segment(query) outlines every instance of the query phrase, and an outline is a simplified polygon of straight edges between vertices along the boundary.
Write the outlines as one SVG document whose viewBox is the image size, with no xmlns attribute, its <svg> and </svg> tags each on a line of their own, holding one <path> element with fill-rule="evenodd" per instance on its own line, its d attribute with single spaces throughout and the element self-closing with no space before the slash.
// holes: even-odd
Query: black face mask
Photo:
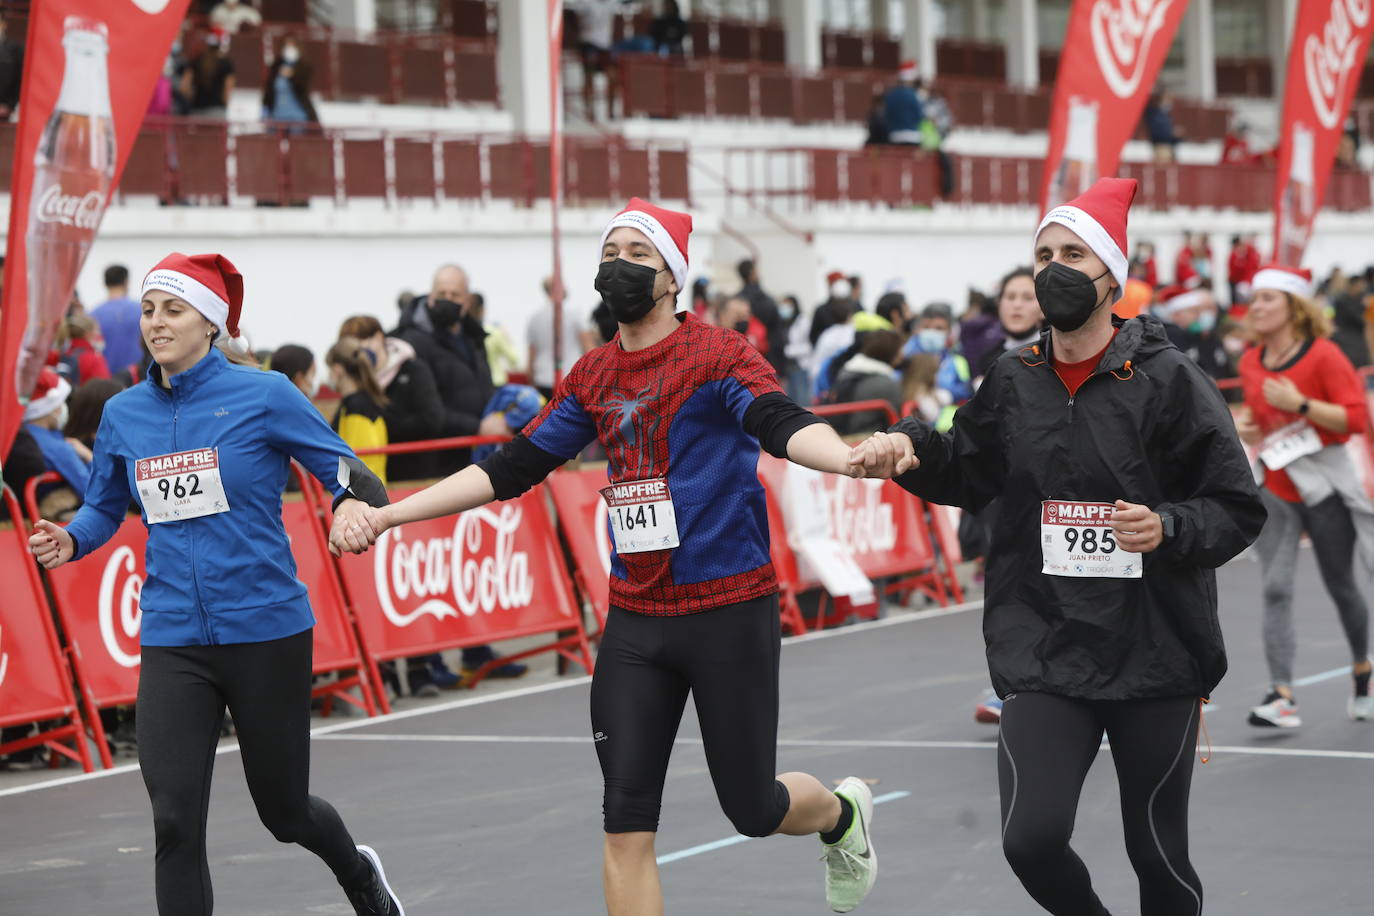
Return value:
<svg viewBox="0 0 1374 916">
<path fill-rule="evenodd" d="M 1097 279 L 1107 275 L 1108 271 L 1096 278 L 1091 278 L 1084 273 L 1053 261 L 1034 278 L 1036 297 L 1047 320 L 1056 329 L 1062 332 L 1072 332 L 1083 326 L 1096 309 L 1102 305 L 1110 291 L 1099 300 L 1094 285 Z"/>
<path fill-rule="evenodd" d="M 459 322 L 462 316 L 462 307 L 457 303 L 450 300 L 440 299 L 429 302 L 429 315 L 433 324 L 436 329 L 447 331 Z"/>
<path fill-rule="evenodd" d="M 648 266 L 634 264 L 620 257 L 601 263 L 594 286 L 617 322 L 623 324 L 631 324 L 645 317 L 654 308 L 656 301 L 653 290 L 658 271 Z"/>
</svg>

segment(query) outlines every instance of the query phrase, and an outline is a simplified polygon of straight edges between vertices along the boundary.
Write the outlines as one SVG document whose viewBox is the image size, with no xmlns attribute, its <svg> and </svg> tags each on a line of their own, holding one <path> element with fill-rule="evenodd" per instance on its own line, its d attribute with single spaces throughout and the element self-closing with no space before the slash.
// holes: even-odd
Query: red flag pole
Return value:
<svg viewBox="0 0 1374 916">
<path fill-rule="evenodd" d="M 555 387 L 561 382 L 563 374 L 561 361 L 564 293 L 561 275 L 561 260 L 560 201 L 562 192 L 561 73 L 561 59 L 563 24 L 563 0 L 548 0 L 548 22 L 550 77 L 550 203 L 552 250 L 552 277 L 550 293 L 553 303 L 553 358 Z"/>
</svg>

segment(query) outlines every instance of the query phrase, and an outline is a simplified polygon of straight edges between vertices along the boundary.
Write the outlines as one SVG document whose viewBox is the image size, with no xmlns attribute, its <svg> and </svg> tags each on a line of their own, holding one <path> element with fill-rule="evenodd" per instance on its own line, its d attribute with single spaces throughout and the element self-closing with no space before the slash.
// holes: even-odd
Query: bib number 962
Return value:
<svg viewBox="0 0 1374 916">
<path fill-rule="evenodd" d="M 183 499 L 189 496 L 197 496 L 203 493 L 200 484 L 199 474 L 190 474 L 185 477 L 186 484 L 181 476 L 176 476 L 172 478 L 158 478 L 157 486 L 164 500 L 171 498 Z"/>
</svg>

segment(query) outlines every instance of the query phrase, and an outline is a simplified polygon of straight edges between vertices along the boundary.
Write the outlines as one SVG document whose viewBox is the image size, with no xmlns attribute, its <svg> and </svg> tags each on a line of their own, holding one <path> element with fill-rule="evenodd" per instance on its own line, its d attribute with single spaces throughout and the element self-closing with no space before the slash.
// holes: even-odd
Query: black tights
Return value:
<svg viewBox="0 0 1374 916">
<path fill-rule="evenodd" d="M 1188 697 L 1127 701 L 1085 701 L 1038 693 L 1020 693 L 1006 699 L 1000 726 L 999 771 L 1005 855 L 1026 890 L 1046 910 L 1056 916 L 1107 916 L 1108 912 L 1093 890 L 1086 867 L 1069 845 L 1083 781 L 1096 757 L 1104 730 L 1108 737 L 1119 782 L 1127 853 L 1140 881 L 1141 916 L 1201 916 L 1202 886 L 1188 858 L 1187 807 L 1199 717 L 1199 699 Z"/>
<path fill-rule="evenodd" d="M 312 631 L 266 642 L 229 645 L 143 648 L 136 721 L 139 761 L 153 808 L 156 848 L 156 896 L 160 916 L 209 916 L 213 900 L 206 848 L 206 821 L 215 752 L 226 705 L 234 718 L 247 783 L 261 820 L 279 842 L 298 843 L 322 858 L 345 887 L 357 886 L 369 874 L 347 830 L 332 805 L 308 794 Z"/>
</svg>

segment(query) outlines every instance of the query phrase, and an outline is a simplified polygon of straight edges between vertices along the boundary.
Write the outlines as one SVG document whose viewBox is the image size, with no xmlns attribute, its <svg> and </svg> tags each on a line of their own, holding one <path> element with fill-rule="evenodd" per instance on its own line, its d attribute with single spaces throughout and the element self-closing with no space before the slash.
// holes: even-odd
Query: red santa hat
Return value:
<svg viewBox="0 0 1374 916">
<path fill-rule="evenodd" d="M 1154 309 L 1155 314 L 1167 317 L 1187 309 L 1204 305 L 1207 301 L 1207 293 L 1201 289 L 1178 285 L 1174 285 L 1160 290 L 1157 295 L 1158 304 Z"/>
<path fill-rule="evenodd" d="M 1312 297 L 1314 290 L 1311 270 L 1306 268 L 1298 268 L 1272 263 L 1261 267 L 1251 281 L 1251 290 L 1270 289 L 1286 292 L 1307 299 Z"/>
<path fill-rule="evenodd" d="M 1105 264 L 1118 284 L 1112 301 L 1122 298 L 1128 277 L 1127 240 L 1127 221 L 1129 209 L 1137 190 L 1137 183 L 1135 179 L 1101 178 L 1090 189 L 1071 201 L 1053 208 L 1043 218 L 1036 233 L 1036 238 L 1049 224 L 1059 224 L 1074 232 Z"/>
<path fill-rule="evenodd" d="M 240 334 L 239 323 L 243 299 L 243 277 L 228 259 L 217 254 L 186 255 L 173 252 L 160 262 L 145 276 L 142 291 L 159 290 L 168 292 L 187 302 L 224 334 L 231 349 L 245 354 L 249 347 Z"/>
<path fill-rule="evenodd" d="M 23 418 L 25 422 L 30 422 L 47 416 L 60 408 L 67 399 L 72 390 L 69 382 L 52 369 L 44 368 L 40 372 L 34 391 L 24 409 Z"/>
<path fill-rule="evenodd" d="M 901 62 L 899 73 L 899 79 L 904 82 L 911 82 L 916 80 L 919 74 L 917 62 L 909 59 Z"/>
<path fill-rule="evenodd" d="M 656 206 L 635 196 L 607 225 L 601 237 L 598 252 L 604 249 L 607 238 L 615 228 L 627 226 L 638 230 L 647 236 L 664 259 L 680 290 L 686 289 L 685 281 L 688 267 L 688 249 L 689 237 L 692 230 L 692 217 L 688 214 L 670 210 Z"/>
</svg>

